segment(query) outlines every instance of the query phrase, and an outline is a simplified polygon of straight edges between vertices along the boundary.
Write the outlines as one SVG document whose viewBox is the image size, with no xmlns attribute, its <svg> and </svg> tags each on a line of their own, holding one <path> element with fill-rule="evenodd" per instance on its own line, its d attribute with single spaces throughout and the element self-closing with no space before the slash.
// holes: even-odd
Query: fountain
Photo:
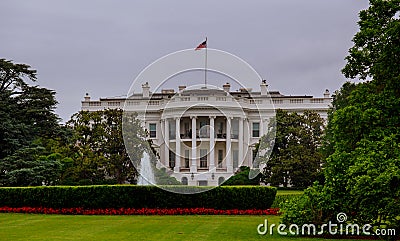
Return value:
<svg viewBox="0 0 400 241">
<path fill-rule="evenodd" d="M 155 183 L 155 179 L 153 169 L 151 163 L 149 154 L 146 152 L 144 152 L 140 162 L 140 169 L 138 181 L 137 185 L 154 185 Z"/>
</svg>

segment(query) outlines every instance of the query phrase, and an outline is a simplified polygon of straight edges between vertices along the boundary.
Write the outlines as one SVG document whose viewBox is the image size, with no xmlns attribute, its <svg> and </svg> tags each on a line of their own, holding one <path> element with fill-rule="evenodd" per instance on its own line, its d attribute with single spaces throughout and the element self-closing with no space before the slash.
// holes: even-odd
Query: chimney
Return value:
<svg viewBox="0 0 400 241">
<path fill-rule="evenodd" d="M 150 87 L 147 81 L 145 84 L 142 84 L 142 89 L 143 97 L 145 98 L 149 98 L 150 91 Z"/>
<path fill-rule="evenodd" d="M 85 102 L 89 102 L 90 101 L 90 97 L 88 93 L 86 93 L 84 99 Z"/>
<path fill-rule="evenodd" d="M 326 89 L 324 94 L 324 98 L 330 98 L 330 93 L 328 89 Z"/>
<path fill-rule="evenodd" d="M 228 93 L 230 92 L 230 85 L 227 81 L 227 83 L 223 85 L 223 90 Z"/>
<path fill-rule="evenodd" d="M 178 85 L 179 91 L 179 92 L 183 91 L 186 87 L 187 86 L 181 85 L 179 87 Z"/>
<path fill-rule="evenodd" d="M 266 80 L 262 80 L 262 83 L 260 85 L 261 92 L 261 96 L 266 96 L 268 92 L 267 93 L 267 88 L 268 86 L 266 82 Z"/>
</svg>

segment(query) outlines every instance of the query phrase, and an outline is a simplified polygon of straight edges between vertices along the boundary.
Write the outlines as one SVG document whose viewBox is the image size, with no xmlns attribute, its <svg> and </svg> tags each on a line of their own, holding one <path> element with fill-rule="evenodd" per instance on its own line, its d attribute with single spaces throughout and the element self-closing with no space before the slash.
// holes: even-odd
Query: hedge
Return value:
<svg viewBox="0 0 400 241">
<path fill-rule="evenodd" d="M 257 186 L 253 186 L 217 187 L 207 191 L 195 194 L 180 194 L 169 192 L 157 187 L 153 186 L 117 185 L 103 185 L 99 186 L 61 186 L 39 187 L 6 187 L 0 188 L 0 207 L 37 207 L 60 208 L 72 208 L 76 207 L 85 208 L 185 208 L 210 208 L 226 210 L 227 209 L 265 209 L 270 208 L 274 200 L 276 193 L 276 188 Z M 207 187 L 185 187 L 179 186 L 178 189 L 186 188 L 191 190 L 196 189 L 202 190 Z"/>
</svg>

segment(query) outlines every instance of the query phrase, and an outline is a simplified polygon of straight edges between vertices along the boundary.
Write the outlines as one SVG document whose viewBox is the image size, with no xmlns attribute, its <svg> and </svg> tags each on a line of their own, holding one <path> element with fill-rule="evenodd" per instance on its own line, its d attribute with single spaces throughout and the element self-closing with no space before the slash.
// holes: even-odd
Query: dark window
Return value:
<svg viewBox="0 0 400 241">
<path fill-rule="evenodd" d="M 174 168 L 175 166 L 175 154 L 174 152 L 170 150 L 169 153 L 169 166 L 170 168 Z"/>
<path fill-rule="evenodd" d="M 185 168 L 189 168 L 189 150 L 185 150 Z"/>
<path fill-rule="evenodd" d="M 208 122 L 204 121 L 200 121 L 200 130 L 199 132 L 200 138 L 205 138 L 209 137 L 208 128 Z"/>
<path fill-rule="evenodd" d="M 185 122 L 184 125 L 185 137 L 187 138 L 191 138 L 191 135 L 189 127 L 189 123 L 187 122 Z"/>
<path fill-rule="evenodd" d="M 151 123 L 149 124 L 150 134 L 150 138 L 156 138 L 156 125 L 155 123 Z"/>
<path fill-rule="evenodd" d="M 238 150 L 233 150 L 233 166 L 234 170 L 236 168 L 238 168 L 239 160 L 239 154 Z"/>
<path fill-rule="evenodd" d="M 182 177 L 181 182 L 183 185 L 188 185 L 188 178 L 186 177 Z"/>
<path fill-rule="evenodd" d="M 260 137 L 260 123 L 256 122 L 253 122 L 252 127 L 253 127 L 252 130 L 252 136 L 255 137 Z"/>
<path fill-rule="evenodd" d="M 208 182 L 206 181 L 198 181 L 198 185 L 201 186 L 207 186 L 208 184 Z"/>
<path fill-rule="evenodd" d="M 169 139 L 171 140 L 175 140 L 176 136 L 176 127 L 175 122 L 170 121 L 168 122 L 169 128 L 168 127 L 169 133 Z"/>
<path fill-rule="evenodd" d="M 218 150 L 218 168 L 222 168 L 223 154 L 223 150 Z"/>
<path fill-rule="evenodd" d="M 203 168 L 207 168 L 207 149 L 200 149 L 200 167 Z"/>
<path fill-rule="evenodd" d="M 218 180 L 218 185 L 221 185 L 225 180 L 225 178 L 223 177 L 219 177 Z"/>
</svg>

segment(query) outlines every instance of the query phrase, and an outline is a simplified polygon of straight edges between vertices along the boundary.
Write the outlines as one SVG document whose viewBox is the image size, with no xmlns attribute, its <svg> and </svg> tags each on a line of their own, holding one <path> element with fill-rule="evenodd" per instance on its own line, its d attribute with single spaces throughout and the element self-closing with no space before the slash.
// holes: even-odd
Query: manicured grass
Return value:
<svg viewBox="0 0 400 241">
<path fill-rule="evenodd" d="M 267 235 L 263 236 L 258 234 L 256 230 L 258 224 L 263 223 L 266 217 L 269 223 L 279 223 L 279 216 L 169 216 L 94 216 L 52 215 L 22 214 L 0 214 L 0 240 L 155 240 L 159 241 L 164 240 L 251 240 L 281 240 L 318 241 L 327 239 L 288 237 L 280 236 L 275 232 L 274 236 Z"/>
<path fill-rule="evenodd" d="M 282 195 L 299 195 L 303 194 L 303 191 L 299 190 L 277 190 L 277 194 L 276 194 L 277 196 Z"/>
</svg>

